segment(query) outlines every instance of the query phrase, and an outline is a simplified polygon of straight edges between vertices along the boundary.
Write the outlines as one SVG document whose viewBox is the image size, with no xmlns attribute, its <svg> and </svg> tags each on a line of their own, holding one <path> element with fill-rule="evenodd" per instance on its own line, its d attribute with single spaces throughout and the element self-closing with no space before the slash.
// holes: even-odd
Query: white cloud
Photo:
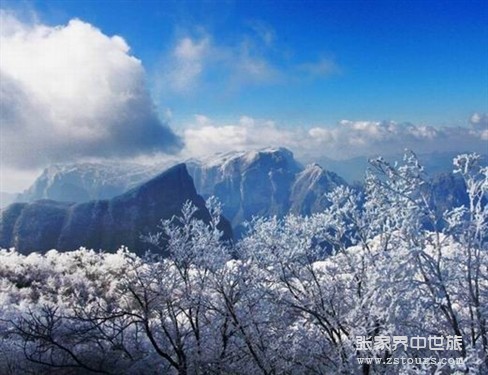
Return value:
<svg viewBox="0 0 488 375">
<path fill-rule="evenodd" d="M 183 38 L 176 47 L 174 53 L 177 58 L 182 60 L 195 61 L 201 60 L 205 55 L 208 49 L 209 43 L 209 39 L 205 38 L 195 43 L 191 38 Z"/>
<path fill-rule="evenodd" d="M 250 117 L 243 116 L 235 124 L 219 124 L 206 117 L 200 115 L 193 125 L 184 130 L 184 138 L 186 145 L 185 154 L 197 157 L 217 152 L 262 148 L 270 146 L 283 146 L 292 149 L 299 158 L 306 161 L 313 161 L 325 157 L 336 159 L 344 159 L 360 156 L 368 156 L 380 154 L 387 155 L 396 154 L 408 148 L 420 153 L 431 152 L 463 152 L 467 151 L 486 152 L 488 144 L 485 130 L 474 130 L 467 127 L 452 127 L 436 128 L 431 126 L 406 123 L 365 121 L 342 121 L 333 127 L 317 126 L 306 129 L 302 128 L 285 128 L 277 126 L 275 122 L 255 119 Z"/>
<path fill-rule="evenodd" d="M 216 44 L 209 34 L 199 38 L 183 37 L 177 40 L 174 47 L 166 57 L 158 82 L 159 90 L 164 94 L 195 95 L 200 87 L 208 83 L 213 87 L 218 86 L 219 90 L 230 91 L 236 91 L 243 87 L 251 85 L 258 85 L 271 82 L 277 77 L 276 70 L 248 38 L 235 45 Z"/>
<path fill-rule="evenodd" d="M 321 79 L 340 72 L 340 68 L 332 58 L 323 58 L 313 62 L 292 63 L 284 46 L 275 46 L 276 34 L 272 28 L 259 21 L 251 21 L 248 25 L 253 32 L 249 34 L 244 34 L 230 43 L 221 43 L 209 34 L 204 33 L 198 37 L 184 36 L 175 41 L 173 48 L 168 52 L 162 62 L 157 84 L 160 94 L 164 96 L 181 95 L 195 95 L 203 88 L 214 95 L 218 93 L 235 93 L 246 87 L 281 84 L 291 84 L 304 80 L 310 80 Z"/>
<path fill-rule="evenodd" d="M 488 132 L 488 113 L 482 113 L 474 112 L 470 118 L 470 123 L 472 127 L 483 129 Z"/>
<path fill-rule="evenodd" d="M 108 157 L 129 157 L 160 152 L 175 152 L 182 146 L 177 136 L 159 120 L 145 84 L 145 73 L 140 61 L 129 54 L 129 47 L 122 37 L 116 36 L 109 37 L 93 26 L 80 20 L 72 20 L 66 25 L 52 27 L 40 24 L 24 24 L 10 13 L 1 10 L 0 57 L 0 118 L 2 135 L 0 141 L 2 163 L 9 167 L 36 168 L 51 162 L 63 162 L 85 158 Z"/>
<path fill-rule="evenodd" d="M 199 157 L 218 152 L 237 151 L 270 146 L 289 146 L 292 142 L 295 135 L 296 131 L 288 131 L 277 128 L 274 122 L 268 121 L 256 120 L 250 117 L 242 116 L 236 124 L 217 124 L 207 117 L 199 115 L 195 119 L 195 123 L 186 129 L 183 136 L 186 147 L 183 152 L 189 156 Z"/>
<path fill-rule="evenodd" d="M 183 93 L 193 89 L 197 84 L 203 71 L 206 61 L 210 54 L 210 50 L 211 46 L 210 39 L 206 37 L 200 40 L 194 40 L 188 37 L 185 37 L 178 41 L 172 53 L 170 68 L 164 78 L 170 84 L 172 89 L 177 92 Z"/>
<path fill-rule="evenodd" d="M 378 154 L 390 155 L 400 152 L 406 148 L 422 153 L 426 152 L 471 151 L 486 152 L 487 145 L 483 140 L 482 134 L 467 127 L 436 127 L 425 125 L 417 125 L 409 123 L 398 123 L 391 121 L 349 121 L 345 120 L 333 127 L 320 127 L 312 128 L 309 132 L 316 147 L 321 148 L 326 156 L 333 158 L 345 158 Z"/>
</svg>

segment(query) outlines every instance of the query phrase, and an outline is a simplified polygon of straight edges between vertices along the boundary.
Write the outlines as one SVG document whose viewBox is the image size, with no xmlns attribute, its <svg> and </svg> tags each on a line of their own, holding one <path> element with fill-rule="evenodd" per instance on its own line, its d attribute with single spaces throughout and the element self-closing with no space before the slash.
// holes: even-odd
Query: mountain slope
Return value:
<svg viewBox="0 0 488 375">
<path fill-rule="evenodd" d="M 155 232 L 161 219 L 167 219 L 179 214 L 183 204 L 188 200 L 192 201 L 199 209 L 197 216 L 206 221 L 210 218 L 204 201 L 197 193 L 184 163 L 171 168 L 144 184 L 110 200 L 98 200 L 81 203 L 72 203 L 43 200 L 32 203 L 15 203 L 1 212 L 0 233 L 0 247 L 15 247 L 19 252 L 44 251 L 54 248 L 61 250 L 73 250 L 81 246 L 115 252 L 123 244 L 136 253 L 142 254 L 150 247 L 140 240 L 140 235 L 151 231 Z M 226 239 L 231 238 L 231 228 L 224 219 L 222 225 Z"/>
<path fill-rule="evenodd" d="M 324 195 L 338 185 L 346 182 L 334 173 L 326 171 L 316 164 L 305 168 L 295 160 L 292 152 L 284 148 L 269 148 L 264 150 L 220 154 L 200 160 L 187 161 L 188 171 L 193 178 L 197 192 L 205 198 L 214 195 L 223 203 L 224 215 L 232 221 L 232 226 L 239 234 L 242 230 L 242 224 L 256 216 L 276 216 L 281 217 L 291 212 L 306 215 L 323 210 L 327 204 Z M 112 199 L 117 202 L 124 196 L 126 191 L 138 185 L 142 188 L 145 182 L 157 173 L 161 166 L 148 167 L 134 164 L 112 163 L 101 164 L 93 163 L 82 163 L 67 165 L 55 165 L 45 169 L 35 182 L 18 200 L 28 202 L 45 199 L 67 202 L 65 223 L 66 229 L 60 237 L 60 242 L 49 246 L 73 247 L 80 241 L 68 239 L 66 233 L 71 233 L 76 239 L 76 234 L 70 228 L 75 227 L 90 239 L 87 246 L 98 246 L 99 243 L 112 248 L 113 244 L 102 235 L 97 233 L 113 221 L 113 207 L 103 199 Z M 40 211 L 52 209 L 49 202 L 43 202 Z M 126 228 L 119 236 L 123 236 L 134 229 Z M 34 210 L 42 203 L 37 203 L 29 210 Z M 92 221 L 86 223 L 87 217 L 93 217 Z"/>
<path fill-rule="evenodd" d="M 121 163 L 79 163 L 77 164 L 53 165 L 45 169 L 29 188 L 17 197 L 17 202 L 31 202 L 42 199 L 71 202 L 84 202 L 101 199 L 109 199 L 121 194 L 153 177 L 165 169 L 163 166 L 146 166 L 137 164 Z"/>
<path fill-rule="evenodd" d="M 195 160 L 188 162 L 189 173 L 193 176 L 197 190 L 204 197 L 215 195 L 223 204 L 224 216 L 230 220 L 236 234 L 240 234 L 243 229 L 242 225 L 244 221 L 251 220 L 253 216 L 276 216 L 281 217 L 291 212 L 305 215 L 322 210 L 326 205 L 325 193 L 330 191 L 336 186 L 346 184 L 344 180 L 335 174 L 324 170 L 317 164 L 304 168 L 295 160 L 292 152 L 284 148 L 269 148 L 257 151 L 229 153 L 215 156 L 201 161 Z"/>
<path fill-rule="evenodd" d="M 317 164 L 312 164 L 305 167 L 305 169 L 296 175 L 291 189 L 290 198 L 290 212 L 295 214 L 306 215 L 322 211 L 328 206 L 328 201 L 325 194 L 334 190 L 336 187 L 347 184 L 346 181 L 333 172 L 327 171 Z"/>
</svg>

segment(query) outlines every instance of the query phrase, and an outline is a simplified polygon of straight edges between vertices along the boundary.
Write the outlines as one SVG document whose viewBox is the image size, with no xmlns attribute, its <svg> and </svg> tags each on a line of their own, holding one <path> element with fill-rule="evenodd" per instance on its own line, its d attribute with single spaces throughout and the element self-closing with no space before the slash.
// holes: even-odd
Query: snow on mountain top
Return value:
<svg viewBox="0 0 488 375">
<path fill-rule="evenodd" d="M 305 173 L 312 174 L 320 174 L 325 172 L 325 170 L 323 167 L 316 163 L 314 163 L 306 165 L 303 172 Z"/>
<path fill-rule="evenodd" d="M 119 194 L 144 182 L 167 168 L 161 165 L 145 165 L 122 162 L 106 162 L 102 163 L 88 162 L 82 163 L 57 164 L 47 167 L 31 186 L 18 197 L 18 201 L 32 201 L 40 199 L 51 199 L 65 201 L 84 201 L 94 199 L 106 199 Z"/>
<path fill-rule="evenodd" d="M 304 179 L 311 181 L 315 181 L 319 179 L 326 171 L 319 165 L 315 163 L 306 166 L 304 170 L 300 172 L 297 176 L 297 181 Z"/>
<path fill-rule="evenodd" d="M 260 157 L 266 155 L 272 155 L 279 156 L 294 162 L 293 152 L 283 147 L 268 147 L 260 149 L 243 151 L 230 151 L 232 152 L 219 153 L 198 159 L 190 159 L 186 162 L 198 164 L 204 167 L 210 168 L 219 166 L 225 168 L 231 163 L 235 162 L 238 160 L 244 163 L 243 167 L 248 166 L 254 162 Z"/>
</svg>

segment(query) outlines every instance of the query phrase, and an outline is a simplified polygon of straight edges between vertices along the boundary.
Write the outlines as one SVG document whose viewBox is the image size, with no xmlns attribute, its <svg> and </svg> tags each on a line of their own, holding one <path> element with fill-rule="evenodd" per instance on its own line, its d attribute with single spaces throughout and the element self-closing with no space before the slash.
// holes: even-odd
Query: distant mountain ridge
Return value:
<svg viewBox="0 0 488 375">
<path fill-rule="evenodd" d="M 240 228 L 244 221 L 251 220 L 253 216 L 276 216 L 281 217 L 289 213 L 308 215 L 326 208 L 324 193 L 331 191 L 334 187 L 347 183 L 335 173 L 323 169 L 317 163 L 304 167 L 295 159 L 293 153 L 285 148 L 269 148 L 259 150 L 234 152 L 213 155 L 200 160 L 192 159 L 186 162 L 188 171 L 193 178 L 197 192 L 206 198 L 214 194 L 223 204 L 224 216 L 230 219 L 234 228 Z M 110 199 L 144 183 L 165 168 L 161 165 L 151 166 L 119 163 L 81 163 L 47 167 L 28 190 L 18 196 L 17 202 L 33 202 L 38 200 L 47 199 L 63 202 L 83 203 L 93 200 Z"/>
<path fill-rule="evenodd" d="M 155 165 L 147 165 L 119 162 L 58 164 L 47 167 L 28 189 L 19 194 L 13 194 L 1 193 L 2 206 L 5 207 L 12 202 L 31 202 L 42 199 L 47 199 L 70 202 L 83 202 L 100 199 L 109 199 L 121 194 L 147 181 L 174 164 L 169 162 Z M 205 195 L 213 189 L 211 185 L 215 177 L 208 174 L 203 178 L 193 166 L 202 165 L 207 170 L 218 165 L 223 166 L 227 163 L 231 163 L 237 158 L 250 160 L 257 155 L 279 149 L 283 154 L 289 152 L 293 160 L 290 165 L 294 171 L 303 169 L 300 163 L 296 161 L 290 151 L 284 148 L 269 148 L 255 151 L 232 152 L 213 155 L 202 159 L 191 159 L 185 161 L 191 169 L 190 173 L 195 179 L 198 191 Z M 311 164 L 317 165 L 329 173 L 332 171 L 348 183 L 359 182 L 363 181 L 368 164 L 368 157 L 358 157 L 353 159 L 337 160 L 326 158 L 315 159 Z M 452 171 L 452 163 L 455 153 L 432 153 L 418 155 L 421 162 L 431 176 Z M 386 160 L 393 162 L 402 160 L 403 154 L 385 156 Z M 488 161 L 488 155 L 482 155 L 484 162 Z M 214 173 L 218 173 L 218 168 L 214 170 Z"/>
<path fill-rule="evenodd" d="M 256 151 L 227 153 L 202 160 L 194 160 L 187 162 L 189 173 L 193 176 L 196 188 L 204 198 L 213 195 L 217 197 L 222 203 L 224 216 L 229 219 L 237 235 L 243 231 L 242 224 L 246 221 L 251 220 L 253 216 L 276 216 L 281 217 L 289 213 L 306 215 L 323 210 L 327 205 L 325 194 L 340 185 L 346 185 L 345 181 L 335 173 L 325 170 L 316 163 L 305 167 L 295 160 L 292 152 L 285 148 L 268 148 Z"/>
<path fill-rule="evenodd" d="M 81 247 L 114 251 L 124 244 L 136 253 L 143 254 L 150 246 L 141 240 L 140 235 L 156 231 L 161 219 L 169 219 L 179 214 L 184 203 L 189 200 L 198 208 L 197 216 L 205 221 L 210 218 L 203 199 L 197 193 L 184 163 L 171 168 L 138 187 L 109 200 L 97 200 L 81 203 L 58 202 L 50 200 L 41 200 L 31 203 L 15 203 L 1 211 L 0 226 L 0 247 L 5 248 L 15 247 L 19 252 L 46 251 L 50 249 L 71 250 Z M 224 218 L 220 226 L 228 240 L 233 236 L 230 226 Z"/>
<path fill-rule="evenodd" d="M 155 176 L 166 168 L 160 165 L 154 166 L 146 166 L 137 164 L 123 163 L 77 163 L 79 164 L 53 165 L 45 169 L 42 173 L 27 190 L 17 196 L 17 202 L 31 202 L 42 199 L 70 202 L 83 202 L 100 199 L 110 199 L 131 189 Z"/>
<path fill-rule="evenodd" d="M 346 181 L 335 173 L 324 169 L 318 164 L 314 163 L 306 166 L 304 170 L 295 175 L 295 179 L 291 188 L 290 201 L 290 212 L 295 214 L 308 215 L 318 212 L 323 211 L 329 204 L 325 194 L 332 191 L 337 187 L 343 185 L 347 185 Z"/>
<path fill-rule="evenodd" d="M 304 166 L 296 160 L 292 152 L 285 148 L 268 148 L 257 150 L 222 153 L 199 159 L 191 159 L 186 162 L 189 173 L 193 179 L 197 193 L 204 197 L 215 196 L 223 203 L 224 216 L 229 219 L 238 237 L 243 230 L 243 223 L 250 220 L 255 216 L 276 216 L 281 217 L 289 213 L 307 215 L 321 211 L 329 205 L 325 195 L 339 185 L 344 185 L 355 180 L 363 180 L 368 163 L 366 157 L 342 161 L 332 161 L 327 159 Z M 141 185 L 165 169 L 164 165 L 149 166 L 123 163 L 80 163 L 82 164 L 57 165 L 47 168 L 29 189 L 16 200 L 31 202 L 42 199 L 79 203 L 113 198 Z M 431 175 L 451 170 L 453 154 L 423 154 L 418 157 Z M 444 177 L 442 186 L 437 187 L 437 194 L 447 208 L 450 202 L 465 198 L 458 183 Z M 385 157 L 388 161 L 402 160 L 403 155 Z M 333 172 L 330 170 L 343 170 L 346 178 Z"/>
</svg>

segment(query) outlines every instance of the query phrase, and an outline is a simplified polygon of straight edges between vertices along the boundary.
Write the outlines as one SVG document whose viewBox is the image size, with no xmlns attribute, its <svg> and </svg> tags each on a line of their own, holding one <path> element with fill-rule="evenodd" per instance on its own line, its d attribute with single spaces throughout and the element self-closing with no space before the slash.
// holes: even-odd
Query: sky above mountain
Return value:
<svg viewBox="0 0 488 375">
<path fill-rule="evenodd" d="M 100 159 L 151 160 L 155 155 L 196 156 L 211 152 L 270 146 L 287 146 L 300 157 L 311 159 L 323 156 L 345 158 L 374 153 L 395 153 L 406 147 L 422 152 L 437 151 L 486 151 L 488 139 L 488 4 L 484 1 L 209 1 L 22 1 L 2 0 L 0 18 L 0 79 L 1 161 L 0 191 L 15 191 L 26 187 L 40 168 L 54 162 Z"/>
</svg>

